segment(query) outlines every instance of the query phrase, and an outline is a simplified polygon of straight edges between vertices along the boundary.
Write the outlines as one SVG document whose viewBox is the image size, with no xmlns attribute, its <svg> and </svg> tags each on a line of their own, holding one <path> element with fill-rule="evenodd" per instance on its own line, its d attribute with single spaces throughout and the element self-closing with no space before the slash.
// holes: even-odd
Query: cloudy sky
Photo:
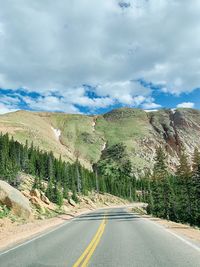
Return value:
<svg viewBox="0 0 200 267">
<path fill-rule="evenodd" d="M 200 108 L 200 0 L 131 0 L 127 1 L 113 0 L 58 0 L 0 0 L 0 114 L 20 109 L 51 111 L 59 111 L 71 113 L 101 113 L 114 108 L 123 106 L 136 107 L 147 109 L 186 107 Z"/>
</svg>

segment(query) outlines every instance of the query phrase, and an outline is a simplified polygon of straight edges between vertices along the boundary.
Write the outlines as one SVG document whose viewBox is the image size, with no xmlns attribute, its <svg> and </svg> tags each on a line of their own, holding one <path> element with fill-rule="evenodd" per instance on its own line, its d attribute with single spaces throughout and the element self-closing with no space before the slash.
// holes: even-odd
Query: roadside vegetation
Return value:
<svg viewBox="0 0 200 267">
<path fill-rule="evenodd" d="M 0 219 L 1 219 L 8 216 L 10 212 L 10 210 L 5 206 L 7 205 L 0 205 Z"/>
<path fill-rule="evenodd" d="M 109 193 L 121 197 L 131 199 L 135 199 L 135 179 L 131 173 L 131 165 L 125 153 L 125 147 L 121 144 L 115 146 L 109 149 L 104 155 L 104 156 L 96 166 L 94 164 L 94 172 L 87 170 L 80 164 L 78 159 L 72 164 L 66 162 L 61 159 L 61 157 L 58 159 L 54 157 L 53 152 L 45 152 L 34 146 L 33 143 L 29 145 L 27 140 L 25 145 L 21 144 L 8 136 L 8 134 L 0 134 L 0 172 L 1 178 L 13 186 L 17 188 L 19 187 L 21 182 L 19 173 L 22 172 L 29 174 L 35 177 L 34 179 L 33 189 L 38 189 L 44 192 L 48 198 L 59 206 L 62 206 L 64 198 L 68 199 L 69 191 L 73 193 L 71 197 L 77 203 L 79 194 L 86 195 L 90 192 L 95 191 L 105 193 Z M 109 164 L 110 172 L 105 171 Z"/>
<path fill-rule="evenodd" d="M 142 194 L 141 200 L 148 203 L 147 212 L 155 216 L 177 222 L 186 223 L 196 226 L 200 226 L 200 153 L 196 148 L 193 155 L 192 162 L 190 162 L 184 150 L 180 152 L 179 159 L 179 164 L 175 173 L 176 174 L 171 174 L 168 170 L 166 162 L 166 156 L 161 147 L 159 147 L 156 154 L 154 168 L 152 174 L 148 173 L 144 178 L 139 181 Z"/>
<path fill-rule="evenodd" d="M 179 154 L 179 164 L 175 173 L 169 171 L 167 165 L 167 157 L 161 147 L 157 148 L 153 171 L 149 171 L 143 178 L 135 179 L 133 168 L 128 155 L 126 147 L 123 143 L 118 143 L 105 148 L 102 152 L 101 157 L 97 163 L 93 164 L 93 171 L 90 171 L 82 166 L 77 158 L 75 162 L 71 164 L 64 161 L 60 158 L 55 158 L 52 152 L 45 152 L 34 146 L 33 143 L 29 145 L 27 141 L 25 146 L 7 135 L 0 134 L 0 172 L 1 178 L 16 188 L 20 187 L 20 173 L 31 174 L 34 178 L 33 189 L 37 189 L 45 193 L 49 200 L 61 207 L 63 204 L 64 199 L 69 199 L 69 195 L 73 201 L 78 202 L 80 195 L 87 195 L 94 191 L 102 193 L 109 193 L 116 196 L 133 201 L 137 200 L 148 203 L 147 212 L 155 216 L 177 222 L 188 223 L 192 225 L 200 226 L 200 153 L 196 148 L 191 162 L 183 149 Z M 8 210 L 1 207 L 0 216 L 6 216 Z"/>
</svg>

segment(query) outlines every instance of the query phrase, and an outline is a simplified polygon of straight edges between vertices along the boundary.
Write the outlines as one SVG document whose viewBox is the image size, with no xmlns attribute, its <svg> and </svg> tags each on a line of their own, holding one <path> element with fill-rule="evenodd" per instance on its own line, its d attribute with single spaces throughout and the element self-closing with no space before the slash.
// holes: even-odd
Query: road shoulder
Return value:
<svg viewBox="0 0 200 267">
<path fill-rule="evenodd" d="M 193 227 L 187 224 L 178 223 L 171 221 L 155 217 L 139 212 L 138 211 L 138 209 L 133 209 L 129 209 L 129 211 L 136 213 L 143 218 L 145 218 L 152 222 L 157 224 L 163 227 L 167 230 L 181 237 L 183 237 L 194 242 L 196 245 L 200 247 L 200 228 L 196 227 Z M 136 210 L 137 210 L 137 212 L 135 212 Z"/>
</svg>

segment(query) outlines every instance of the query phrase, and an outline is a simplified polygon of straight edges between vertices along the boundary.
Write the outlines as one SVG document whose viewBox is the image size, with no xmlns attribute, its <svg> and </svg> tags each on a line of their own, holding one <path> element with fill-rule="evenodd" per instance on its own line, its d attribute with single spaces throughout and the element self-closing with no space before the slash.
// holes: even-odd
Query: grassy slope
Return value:
<svg viewBox="0 0 200 267">
<path fill-rule="evenodd" d="M 39 146 L 41 149 L 49 151 L 52 150 L 55 154 L 57 156 L 61 154 L 65 159 L 70 160 L 74 159 L 73 155 L 58 142 L 55 137 L 53 130 L 52 130 L 50 121 L 48 119 L 48 114 L 44 113 L 45 114 L 23 111 L 19 111 L 17 112 L 11 113 L 4 115 L 0 115 L 0 131 L 4 133 L 8 132 L 9 134 L 14 136 L 15 139 L 22 143 L 25 143 L 27 139 L 30 145 L 32 141 L 35 146 Z"/>
<path fill-rule="evenodd" d="M 103 142 L 103 137 L 95 131 L 93 125 L 94 121 L 94 117 L 90 116 L 77 115 L 65 114 L 53 114 L 50 119 L 55 128 L 59 128 L 61 131 L 61 140 L 62 144 L 68 147 L 73 153 L 75 157 L 77 156 L 84 159 L 88 162 L 91 163 L 98 160 L 100 156 L 100 153 Z"/>
<path fill-rule="evenodd" d="M 0 131 L 4 133 L 7 132 L 20 142 L 25 143 L 26 139 L 29 139 L 29 144 L 33 141 L 35 145 L 44 150 L 52 150 L 56 156 L 62 155 L 63 158 L 69 161 L 74 161 L 78 155 L 82 164 L 89 168 L 95 162 L 100 158 L 104 145 L 108 146 L 122 142 L 126 144 L 128 153 L 135 169 L 142 169 L 151 165 L 156 146 L 160 144 L 166 145 L 166 141 L 163 137 L 166 133 L 166 129 L 163 129 L 163 124 L 167 130 L 167 134 L 173 138 L 174 132 L 169 116 L 170 111 L 163 110 L 156 112 L 148 113 L 138 109 L 123 108 L 115 110 L 103 115 L 95 116 L 76 115 L 59 113 L 32 112 L 24 111 L 20 111 L 0 116 Z M 175 122 L 177 131 L 184 144 L 189 148 L 193 149 L 197 142 L 199 136 L 200 126 L 200 111 L 189 109 L 180 109 L 174 115 Z M 56 138 L 54 133 L 52 127 L 61 130 L 60 143 Z M 174 157 L 172 148 L 172 157 Z"/>
<path fill-rule="evenodd" d="M 134 165 L 143 167 L 147 165 L 145 158 L 140 157 L 138 153 L 141 149 L 139 144 L 139 140 L 147 137 L 151 138 L 151 126 L 148 119 L 147 114 L 143 110 L 123 108 L 123 109 L 114 110 L 104 115 L 105 116 L 98 117 L 97 122 L 96 131 L 103 133 L 108 146 L 118 143 L 123 142 L 127 147 L 128 153 L 133 164 Z"/>
</svg>

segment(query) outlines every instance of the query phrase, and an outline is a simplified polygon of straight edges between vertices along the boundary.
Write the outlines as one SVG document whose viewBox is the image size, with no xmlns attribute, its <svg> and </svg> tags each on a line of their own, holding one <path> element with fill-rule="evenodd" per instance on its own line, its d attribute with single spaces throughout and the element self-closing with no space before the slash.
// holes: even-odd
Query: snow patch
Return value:
<svg viewBox="0 0 200 267">
<path fill-rule="evenodd" d="M 56 140 L 59 141 L 60 139 L 61 134 L 61 130 L 59 129 L 58 129 L 51 127 L 52 131 L 53 130 Z"/>
<path fill-rule="evenodd" d="M 173 114 L 176 112 L 176 108 L 174 108 L 172 109 L 171 110 Z"/>
<path fill-rule="evenodd" d="M 96 119 L 94 117 L 92 124 L 92 131 L 95 132 Z"/>
<path fill-rule="evenodd" d="M 106 147 L 106 142 L 105 142 L 102 147 L 101 151 L 103 151 Z"/>
<path fill-rule="evenodd" d="M 95 130 L 95 124 L 96 124 L 94 120 L 92 123 L 92 127 L 93 133 Z"/>
</svg>

